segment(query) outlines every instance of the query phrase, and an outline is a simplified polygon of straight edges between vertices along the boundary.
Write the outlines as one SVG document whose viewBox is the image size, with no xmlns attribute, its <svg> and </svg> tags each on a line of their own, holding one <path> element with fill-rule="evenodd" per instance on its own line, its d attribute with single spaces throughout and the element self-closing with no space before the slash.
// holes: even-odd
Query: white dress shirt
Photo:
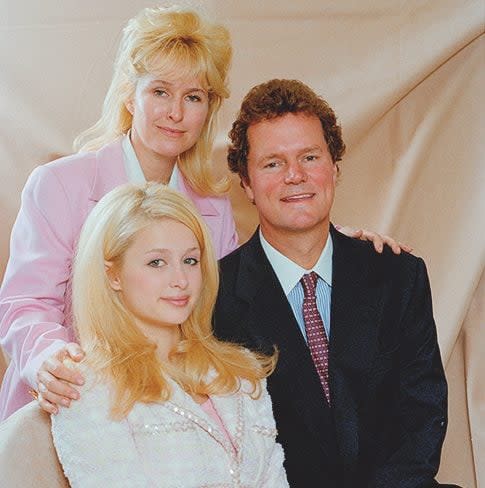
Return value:
<svg viewBox="0 0 485 488">
<path fill-rule="evenodd" d="M 142 169 L 130 139 L 130 133 L 128 132 L 123 138 L 122 143 L 122 147 L 124 158 L 124 162 L 125 170 L 127 174 L 129 182 L 137 184 L 147 183 Z M 173 189 L 178 189 L 178 169 L 177 164 L 175 164 L 169 181 L 168 186 Z"/>
<path fill-rule="evenodd" d="M 333 245 L 330 234 L 319 258 L 313 268 L 308 270 L 300 266 L 285 256 L 273 247 L 264 237 L 260 229 L 259 234 L 263 249 L 278 279 L 289 302 L 304 338 L 307 340 L 303 316 L 303 304 L 304 292 L 300 280 L 304 274 L 307 274 L 313 271 L 318 275 L 316 294 L 317 300 L 317 307 L 324 323 L 324 327 L 328 338 L 330 341 L 330 314 L 332 279 L 332 267 Z"/>
</svg>

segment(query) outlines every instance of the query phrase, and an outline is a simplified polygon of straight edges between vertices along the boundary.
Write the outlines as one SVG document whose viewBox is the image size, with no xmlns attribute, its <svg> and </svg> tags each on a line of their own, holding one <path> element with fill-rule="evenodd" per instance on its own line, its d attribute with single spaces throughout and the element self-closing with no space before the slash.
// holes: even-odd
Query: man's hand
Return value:
<svg viewBox="0 0 485 488">
<path fill-rule="evenodd" d="M 72 400 L 79 400 L 79 393 L 72 385 L 81 385 L 85 382 L 83 376 L 77 371 L 66 366 L 63 362 L 68 359 L 78 362 L 84 358 L 84 352 L 78 344 L 74 343 L 69 343 L 43 362 L 37 373 L 38 389 L 38 394 L 37 399 L 42 409 L 51 414 L 57 414 L 59 406 L 69 407 Z"/>
</svg>

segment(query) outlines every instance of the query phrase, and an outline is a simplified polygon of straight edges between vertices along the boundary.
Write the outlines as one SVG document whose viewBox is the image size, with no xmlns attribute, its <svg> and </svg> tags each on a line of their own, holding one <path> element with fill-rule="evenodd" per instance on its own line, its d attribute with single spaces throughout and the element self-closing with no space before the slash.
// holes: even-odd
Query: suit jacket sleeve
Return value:
<svg viewBox="0 0 485 488">
<path fill-rule="evenodd" d="M 35 388 L 36 383 L 36 373 L 43 360 L 62 347 L 69 339 L 68 331 L 64 325 L 66 285 L 69 280 L 74 241 L 73 232 L 73 218 L 69 200 L 61 183 L 54 172 L 48 168 L 40 166 L 32 173 L 23 190 L 21 206 L 17 219 L 13 228 L 10 247 L 10 257 L 0 293 L 0 343 L 17 367 L 23 380 Z"/>
<path fill-rule="evenodd" d="M 433 479 L 438 469 L 442 444 L 445 436 L 447 419 L 447 388 L 438 345 L 435 325 L 432 313 L 431 293 L 426 268 L 422 260 L 418 258 L 416 267 L 415 280 L 409 290 L 410 296 L 401 318 L 400 329 L 399 367 L 400 385 L 399 411 L 395 414 L 394 431 L 388 437 L 393 440 L 391 444 L 384 445 L 380 457 L 383 461 L 377 467 L 374 478 L 368 486 L 381 487 L 398 486 L 402 488 L 414 488 L 427 486 Z"/>
</svg>

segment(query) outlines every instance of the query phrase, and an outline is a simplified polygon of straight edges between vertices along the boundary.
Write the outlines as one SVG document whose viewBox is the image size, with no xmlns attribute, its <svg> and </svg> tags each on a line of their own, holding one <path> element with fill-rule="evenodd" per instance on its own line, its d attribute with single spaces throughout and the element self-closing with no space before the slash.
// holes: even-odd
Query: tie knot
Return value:
<svg viewBox="0 0 485 488">
<path fill-rule="evenodd" d="M 302 284 L 304 292 L 304 296 L 306 297 L 315 295 L 315 290 L 318 278 L 318 276 L 313 270 L 311 273 L 303 275 L 300 281 Z"/>
</svg>

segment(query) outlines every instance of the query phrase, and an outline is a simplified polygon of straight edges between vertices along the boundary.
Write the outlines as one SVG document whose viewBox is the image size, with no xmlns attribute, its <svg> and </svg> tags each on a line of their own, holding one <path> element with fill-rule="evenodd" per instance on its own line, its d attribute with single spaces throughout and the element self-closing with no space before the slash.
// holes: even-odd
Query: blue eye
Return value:
<svg viewBox="0 0 485 488">
<path fill-rule="evenodd" d="M 187 99 L 192 102 L 199 102 L 203 99 L 200 96 L 192 94 L 193 95 L 187 95 Z"/>
<path fill-rule="evenodd" d="M 166 263 L 161 259 L 157 259 L 150 261 L 148 264 L 149 266 L 157 268 L 162 266 Z"/>
<path fill-rule="evenodd" d="M 167 92 L 165 90 L 161 89 L 156 89 L 152 92 L 157 96 L 163 96 L 167 95 Z"/>
<path fill-rule="evenodd" d="M 193 266 L 197 265 L 199 262 L 199 260 L 195 258 L 191 257 L 187 258 L 185 258 L 183 262 L 186 264 Z"/>
</svg>

